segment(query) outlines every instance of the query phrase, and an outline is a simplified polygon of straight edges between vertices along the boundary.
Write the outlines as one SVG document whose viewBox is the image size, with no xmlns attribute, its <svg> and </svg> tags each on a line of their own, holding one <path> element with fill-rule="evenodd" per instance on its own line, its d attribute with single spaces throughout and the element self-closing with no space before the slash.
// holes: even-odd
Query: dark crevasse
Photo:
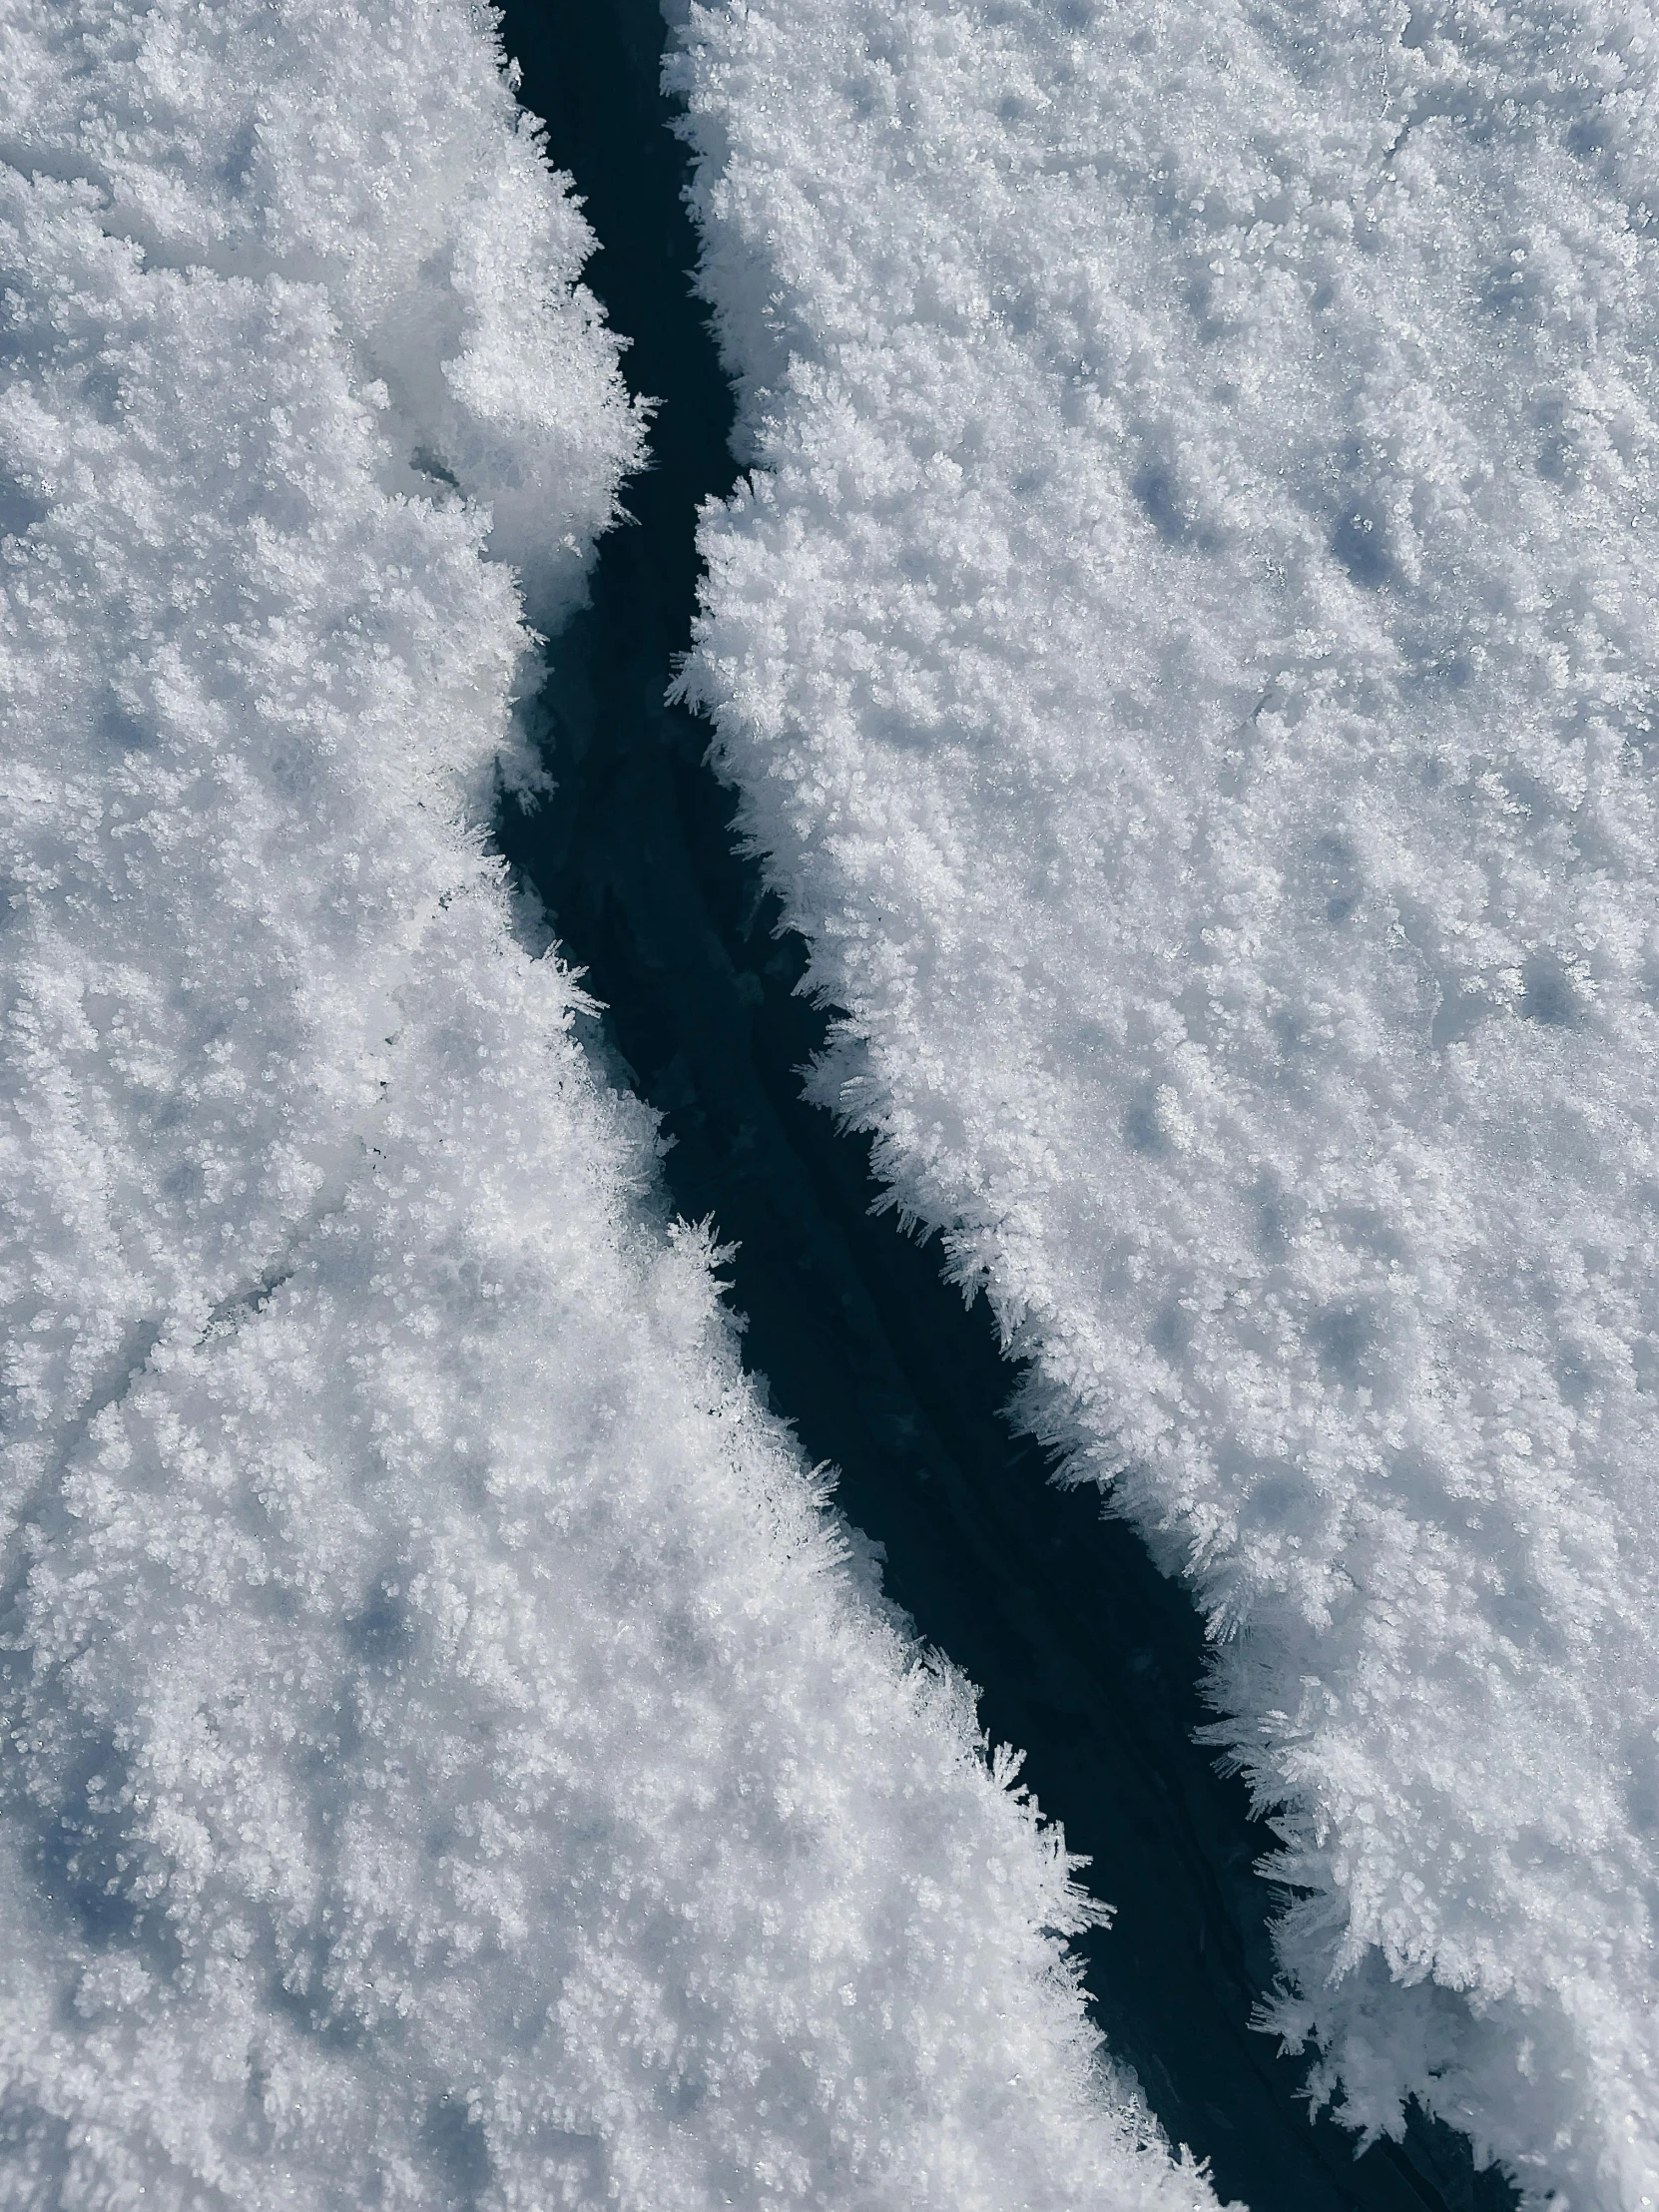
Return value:
<svg viewBox="0 0 1659 2212">
<path fill-rule="evenodd" d="M 1133 2065 L 1166 2132 L 1211 2160 L 1218 2190 L 1255 2208 L 1493 2211 L 1512 2200 L 1497 2174 L 1475 2175 L 1463 2140 L 1419 2117 L 1401 2146 L 1380 2144 L 1356 2161 L 1348 2133 L 1310 2115 L 1298 2092 L 1306 2068 L 1248 2025 L 1254 2001 L 1272 1979 L 1271 1891 L 1253 1869 L 1275 1840 L 1192 1740 L 1201 1721 L 1202 1635 L 1191 1603 L 1089 1492 L 1056 1488 L 1037 1448 L 1002 1417 L 1013 1382 L 982 1301 L 967 1310 L 928 1251 L 876 1214 L 867 1145 L 802 1101 L 798 1071 L 823 1042 L 827 1017 L 794 993 L 806 956 L 731 834 L 732 800 L 705 764 L 708 730 L 663 701 L 696 607 L 698 504 L 731 488 L 731 396 L 689 278 L 697 247 L 681 198 L 687 160 L 658 85 L 663 29 L 653 0 L 507 0 L 504 30 L 527 104 L 547 121 L 552 159 L 573 173 L 600 243 L 588 276 L 630 349 L 625 364 L 633 388 L 659 400 L 650 466 L 627 491 L 633 524 L 612 532 L 599 555 L 591 606 L 559 640 L 542 700 L 544 740 L 558 796 L 539 812 L 504 807 L 499 841 L 547 905 L 564 946 L 606 1005 L 605 1036 L 674 1139 L 664 1167 L 673 1205 L 736 1243 L 733 1302 L 746 1319 L 745 1358 L 813 1458 L 834 1462 L 844 1511 L 884 1548 L 887 1591 L 980 1687 L 984 1727 L 1027 1752 L 1025 1776 L 1118 1918 L 1083 1945 L 1090 2002 L 1113 2052 Z"/>
</svg>

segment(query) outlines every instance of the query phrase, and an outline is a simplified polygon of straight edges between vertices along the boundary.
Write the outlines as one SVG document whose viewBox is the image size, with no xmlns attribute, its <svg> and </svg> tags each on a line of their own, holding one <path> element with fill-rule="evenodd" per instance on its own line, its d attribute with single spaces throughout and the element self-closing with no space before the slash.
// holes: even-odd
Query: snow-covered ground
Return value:
<svg viewBox="0 0 1659 2212">
<path fill-rule="evenodd" d="M 1360 2129 L 1389 2129 L 1411 2093 L 1574 2207 L 1640 2207 L 1659 2191 L 1659 2049 L 1654 1946 L 1659 1855 L 1659 808 L 1656 804 L 1659 271 L 1650 206 L 1659 155 L 1659 42 L 1650 10 L 1614 0 L 725 0 L 677 5 L 710 297 L 741 389 L 754 482 L 703 527 L 712 579 L 689 694 L 710 709 L 745 820 L 848 1024 L 815 1081 L 822 1100 L 874 1131 L 895 1199 L 990 1296 L 1032 1375 L 1024 1412 L 1188 1574 L 1217 1634 L 1218 1735 L 1281 1821 L 1290 1906 L 1274 2022 L 1321 2047 L 1320 2081 Z"/>
<path fill-rule="evenodd" d="M 37 2208 L 721 2206 L 1204 2206 L 1098 2054 L 1058 1939 L 1081 1919 L 1063 1850 L 980 1747 L 967 1692 L 888 1618 L 793 1445 L 743 1381 L 702 1238 L 665 1221 L 650 1117 L 599 1078 L 570 1031 L 579 993 L 512 901 L 481 839 L 498 774 L 527 776 L 511 709 L 528 667 L 515 569 L 534 620 L 556 625 L 639 442 L 608 338 L 575 278 L 589 241 L 499 78 L 484 12 L 455 0 L 1 1 L 3 788 L 4 1605 L 0 1655 L 0 2204 Z"/>
</svg>

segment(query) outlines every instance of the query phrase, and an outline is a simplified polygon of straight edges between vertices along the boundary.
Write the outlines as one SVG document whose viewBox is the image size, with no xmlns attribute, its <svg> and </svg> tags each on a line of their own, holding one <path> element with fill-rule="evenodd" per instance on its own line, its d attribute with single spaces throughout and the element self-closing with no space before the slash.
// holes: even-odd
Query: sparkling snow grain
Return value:
<svg viewBox="0 0 1659 2212">
<path fill-rule="evenodd" d="M 966 1690 L 918 1656 L 859 1577 L 793 1444 L 744 1382 L 701 1239 L 664 1223 L 650 1117 L 600 1082 L 569 1030 L 578 995 L 511 900 L 481 840 L 497 774 L 529 777 L 509 710 L 531 671 L 514 572 L 539 623 L 569 607 L 638 439 L 593 302 L 573 285 L 590 239 L 501 81 L 482 11 L 457 5 L 3 3 L 0 169 L 0 659 L 8 732 L 0 855 L 6 1437 L 0 1642 L 0 2204 L 24 2209 L 636 2206 L 1201 2207 L 1211 2201 L 1099 2060 L 1060 1941 L 1083 1912 L 1058 1841 L 982 1755 Z"/>
<path fill-rule="evenodd" d="M 876 1135 L 897 1205 L 937 1229 L 961 1278 L 986 1282 L 1013 1348 L 1035 1363 L 1024 1408 L 1193 1581 L 1216 1631 L 1220 1733 L 1286 1836 L 1281 2028 L 1317 2038 L 1339 2107 L 1361 2129 L 1393 2128 L 1412 2093 L 1573 2205 L 1636 2206 L 1659 2192 L 1659 2034 L 1652 2009 L 1659 1803 L 1656 1492 L 1659 1368 L 1659 810 L 1656 803 L 1659 273 L 1647 206 L 1659 147 L 1659 41 L 1643 8 L 1331 0 L 1308 6 L 753 0 L 679 10 L 708 291 L 743 391 L 754 482 L 706 520 L 707 611 L 689 680 L 825 992 L 850 1016 L 816 1091 Z"/>
</svg>

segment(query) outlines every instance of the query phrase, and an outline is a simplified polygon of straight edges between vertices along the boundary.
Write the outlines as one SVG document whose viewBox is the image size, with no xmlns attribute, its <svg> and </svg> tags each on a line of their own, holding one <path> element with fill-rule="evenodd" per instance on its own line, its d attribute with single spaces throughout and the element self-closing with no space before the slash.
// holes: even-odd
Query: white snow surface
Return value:
<svg viewBox="0 0 1659 2212">
<path fill-rule="evenodd" d="M 1609 0 L 739 0 L 677 9 L 708 292 L 742 393 L 751 481 L 703 526 L 711 580 L 688 692 L 715 716 L 718 755 L 844 1027 L 815 1079 L 819 1098 L 873 1131 L 894 1199 L 990 1297 L 1031 1378 L 1023 1409 L 1192 1582 L 1215 1632 L 1218 1732 L 1285 1836 L 1280 2031 L 1319 2044 L 1318 2082 L 1359 2129 L 1391 2129 L 1413 2093 L 1540 2192 L 1580 2207 L 1641 2207 L 1659 2192 L 1659 812 L 1656 791 L 1659 46 L 1651 9 Z"/>
<path fill-rule="evenodd" d="M 743 1380 L 704 1237 L 667 1223 L 650 1116 L 599 1077 L 572 1028 L 582 995 L 515 905 L 481 836 L 497 773 L 527 777 L 512 708 L 530 663 L 514 566 L 538 621 L 567 609 L 639 439 L 610 340 L 576 278 L 589 239 L 502 82 L 488 16 L 456 0 L 1 0 L 0 665 L 6 730 L 0 848 L 6 1452 L 0 1490 L 0 2206 L 16 2209 L 638 2206 L 1203 2207 L 1212 2201 L 1097 2053 L 1061 1941 L 1084 1918 L 1063 1847 L 979 1741 L 969 1692 L 885 1611 L 793 1443 Z"/>
</svg>

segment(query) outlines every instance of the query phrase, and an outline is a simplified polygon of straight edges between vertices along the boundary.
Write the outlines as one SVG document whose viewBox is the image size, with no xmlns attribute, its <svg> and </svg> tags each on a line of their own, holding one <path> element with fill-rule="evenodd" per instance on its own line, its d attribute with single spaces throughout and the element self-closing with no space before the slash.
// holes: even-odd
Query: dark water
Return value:
<svg viewBox="0 0 1659 2212">
<path fill-rule="evenodd" d="M 556 802 L 532 818 L 510 809 L 498 826 L 503 849 L 544 898 L 566 948 L 607 1006 L 608 1041 L 675 1141 L 665 1169 L 675 1207 L 738 1242 L 733 1301 L 747 1319 L 746 1358 L 813 1457 L 835 1462 L 844 1510 L 885 1548 L 887 1590 L 980 1686 L 986 1729 L 1027 1750 L 1025 1776 L 1074 1849 L 1091 1854 L 1090 1886 L 1118 1909 L 1115 1927 L 1084 1944 L 1090 2001 L 1114 2051 L 1134 2066 L 1167 2133 L 1211 2159 L 1219 2191 L 1263 2211 L 1497 2211 L 1513 2200 L 1496 2175 L 1475 2176 L 1461 2139 L 1428 2123 L 1355 2161 L 1350 2135 L 1309 2115 L 1297 2092 L 1304 2069 L 1247 2024 L 1255 1998 L 1272 1981 L 1271 1894 L 1252 1869 L 1274 1840 L 1194 1744 L 1203 1643 L 1191 1604 L 1089 1493 L 1056 1490 L 1037 1451 L 1000 1414 L 1013 1384 L 982 1303 L 970 1311 L 938 1279 L 936 1257 L 875 1216 L 867 1145 L 802 1102 L 796 1071 L 822 1043 L 827 1018 L 794 995 L 805 953 L 729 835 L 732 800 L 703 763 L 708 730 L 663 702 L 675 657 L 687 648 L 698 578 L 694 533 L 698 503 L 732 484 L 730 393 L 687 278 L 697 248 L 680 200 L 685 158 L 657 86 L 662 29 L 652 0 L 507 0 L 505 34 L 558 164 L 574 173 L 601 246 L 588 274 L 615 327 L 633 340 L 624 365 L 634 388 L 660 399 L 651 467 L 628 488 L 632 526 L 605 541 L 589 611 L 560 639 L 544 702 Z"/>
</svg>

